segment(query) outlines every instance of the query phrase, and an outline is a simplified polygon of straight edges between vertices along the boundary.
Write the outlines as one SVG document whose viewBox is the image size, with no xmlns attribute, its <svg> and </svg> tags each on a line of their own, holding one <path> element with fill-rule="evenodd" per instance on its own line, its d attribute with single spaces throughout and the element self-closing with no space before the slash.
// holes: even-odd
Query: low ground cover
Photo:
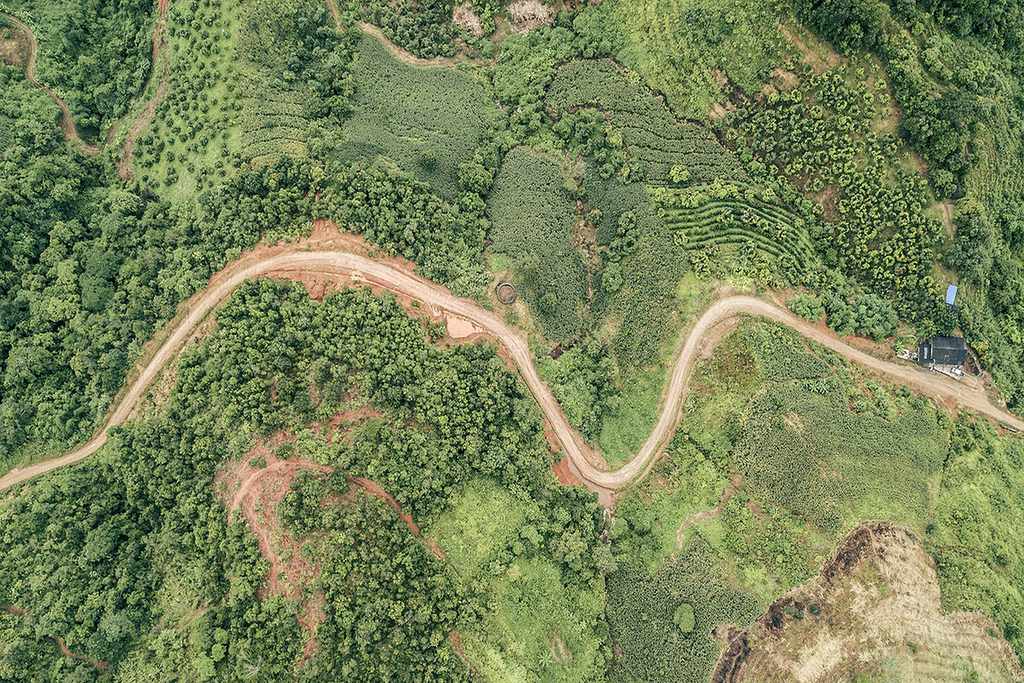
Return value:
<svg viewBox="0 0 1024 683">
<path fill-rule="evenodd" d="M 470 76 L 454 69 L 440 67 L 427 69 L 407 65 L 396 59 L 378 39 L 366 34 L 359 42 L 359 55 L 353 66 L 353 74 L 356 85 L 352 102 L 353 111 L 345 127 L 341 155 L 345 160 L 366 159 L 381 155 L 393 160 L 399 167 L 430 184 L 437 194 L 448 201 L 458 197 L 460 165 L 471 160 L 492 115 L 481 86 Z"/>
<path fill-rule="evenodd" d="M 480 621 L 459 630 L 459 637 L 467 660 L 487 680 L 517 680 L 534 676 L 564 680 L 592 680 L 605 666 L 607 633 L 603 618 L 604 594 L 602 582 L 565 580 L 555 563 L 541 557 L 525 558 L 522 550 L 536 544 L 538 530 L 545 523 L 537 503 L 506 490 L 493 481 L 473 478 L 435 527 L 439 544 L 469 590 L 475 594 L 474 603 L 488 606 Z"/>
<path fill-rule="evenodd" d="M 557 341 L 571 340 L 580 333 L 584 306 L 588 297 L 588 275 L 582 256 L 572 247 L 575 214 L 564 185 L 563 177 L 556 162 L 520 146 L 505 156 L 487 200 L 491 227 L 488 236 L 491 241 L 490 250 L 508 256 L 529 303 L 537 315 L 546 336 Z"/>
</svg>

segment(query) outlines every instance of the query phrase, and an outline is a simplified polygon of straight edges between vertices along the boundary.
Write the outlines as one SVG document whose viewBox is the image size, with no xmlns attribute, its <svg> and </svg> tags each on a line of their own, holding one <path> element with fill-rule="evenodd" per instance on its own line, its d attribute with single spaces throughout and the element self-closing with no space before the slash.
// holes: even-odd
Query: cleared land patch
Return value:
<svg viewBox="0 0 1024 683">
<path fill-rule="evenodd" d="M 975 612 L 942 613 L 935 565 L 920 543 L 902 529 L 884 522 L 855 527 L 817 577 L 776 601 L 748 630 L 728 633 L 729 646 L 720 659 L 713 680 L 717 683 L 747 681 L 792 680 L 807 683 L 854 679 L 859 676 L 890 676 L 897 670 L 909 680 L 955 680 L 1024 681 L 1024 672 L 1008 644 L 999 637 L 991 619 Z"/>
</svg>

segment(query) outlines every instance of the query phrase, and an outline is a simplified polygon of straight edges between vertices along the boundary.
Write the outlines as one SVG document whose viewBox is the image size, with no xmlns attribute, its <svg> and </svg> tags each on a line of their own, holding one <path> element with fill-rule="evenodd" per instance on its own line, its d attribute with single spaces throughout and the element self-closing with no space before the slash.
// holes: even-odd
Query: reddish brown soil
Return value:
<svg viewBox="0 0 1024 683">
<path fill-rule="evenodd" d="M 464 648 L 460 634 L 455 630 L 453 629 L 450 635 L 450 638 L 452 645 L 454 651 L 467 666 L 476 673 L 479 674 L 479 670 L 469 661 L 464 652 Z"/>
<path fill-rule="evenodd" d="M 228 511 L 229 523 L 236 511 L 240 510 L 249 527 L 256 536 L 261 554 L 271 562 L 271 569 L 264 587 L 258 592 L 261 598 L 267 595 L 279 596 L 299 602 L 297 620 L 308 633 L 304 652 L 297 665 L 302 665 L 316 649 L 315 631 L 324 618 L 324 594 L 320 591 L 309 592 L 302 590 L 319 576 L 320 570 L 316 564 L 304 558 L 300 550 L 304 542 L 283 529 L 277 514 L 277 508 L 302 470 L 313 470 L 328 474 L 334 469 L 303 458 L 280 460 L 274 453 L 277 448 L 294 440 L 294 434 L 279 433 L 254 445 L 243 459 L 217 477 L 217 484 Z M 365 478 L 348 476 L 349 482 L 384 501 L 396 511 L 401 521 L 441 560 L 447 559 L 435 542 L 422 536 L 420 529 L 411 516 L 402 512 L 398 502 L 374 481 Z M 367 406 L 337 414 L 325 427 L 330 430 L 367 417 L 380 416 L 378 412 Z M 252 462 L 262 457 L 267 464 L 261 468 L 255 467 Z"/>
<path fill-rule="evenodd" d="M 568 460 L 564 458 L 553 465 L 553 472 L 557 480 L 564 485 L 569 486 L 576 486 L 582 484 L 582 480 L 571 470 Z"/>
<path fill-rule="evenodd" d="M 308 469 L 330 472 L 329 468 L 304 459 L 280 460 L 273 455 L 273 450 L 291 439 L 291 435 L 281 434 L 256 445 L 236 467 L 221 476 L 220 480 L 228 484 L 223 497 L 229 511 L 229 519 L 240 509 L 248 525 L 257 538 L 261 554 L 270 561 L 271 567 L 266 586 L 260 593 L 285 597 L 300 602 L 297 619 L 308 632 L 308 638 L 300 664 L 306 660 L 316 648 L 314 632 L 323 619 L 323 596 L 316 594 L 304 596 L 302 588 L 317 578 L 320 568 L 304 558 L 300 551 L 302 543 L 282 528 L 277 513 L 277 507 L 291 487 L 301 470 Z M 266 467 L 258 469 L 250 464 L 251 460 L 262 456 L 268 462 Z"/>
<path fill-rule="evenodd" d="M 362 406 L 358 408 L 344 410 L 337 414 L 325 423 L 324 426 L 326 428 L 328 441 L 334 441 L 337 434 L 342 433 L 347 434 L 349 429 L 359 423 L 369 419 L 383 417 L 383 414 L 370 406 Z"/>
<path fill-rule="evenodd" d="M 399 505 L 394 498 L 375 482 L 361 477 L 350 477 L 348 479 L 350 483 L 360 487 L 375 496 L 384 501 L 396 511 L 400 519 L 410 530 L 416 536 L 441 560 L 446 560 L 445 556 L 438 546 L 431 540 L 422 536 L 420 529 L 410 515 L 403 513 Z"/>
</svg>

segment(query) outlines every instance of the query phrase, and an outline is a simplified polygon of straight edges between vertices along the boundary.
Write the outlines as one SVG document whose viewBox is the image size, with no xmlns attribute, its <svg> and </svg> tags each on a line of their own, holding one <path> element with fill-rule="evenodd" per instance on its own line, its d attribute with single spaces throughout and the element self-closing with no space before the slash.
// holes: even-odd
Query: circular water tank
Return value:
<svg viewBox="0 0 1024 683">
<path fill-rule="evenodd" d="M 503 282 L 496 287 L 496 294 L 499 301 L 504 304 L 510 304 L 516 299 L 516 289 L 511 283 Z"/>
</svg>

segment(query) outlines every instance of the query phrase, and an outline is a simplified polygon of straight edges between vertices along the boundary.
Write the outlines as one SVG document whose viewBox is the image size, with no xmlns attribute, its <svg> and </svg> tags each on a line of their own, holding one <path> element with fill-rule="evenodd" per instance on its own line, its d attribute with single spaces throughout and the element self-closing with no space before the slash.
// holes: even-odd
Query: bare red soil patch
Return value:
<svg viewBox="0 0 1024 683">
<path fill-rule="evenodd" d="M 258 596 L 280 596 L 298 603 L 296 619 L 309 635 L 298 665 L 302 665 L 316 649 L 315 631 L 324 618 L 324 596 L 322 591 L 308 591 L 303 589 L 315 582 L 320 573 L 320 568 L 302 555 L 301 549 L 306 539 L 297 539 L 281 525 L 276 509 L 303 470 L 308 470 L 330 475 L 334 469 L 304 458 L 280 459 L 274 454 L 277 449 L 293 440 L 294 436 L 287 433 L 280 433 L 256 444 L 241 461 L 217 477 L 218 488 L 228 511 L 229 523 L 236 512 L 240 512 L 257 539 L 261 554 L 271 563 L 271 570 Z M 441 560 L 447 559 L 435 542 L 424 537 L 412 517 L 402 511 L 397 501 L 378 484 L 366 478 L 347 476 L 351 484 L 382 500 L 396 511 L 401 521 Z M 382 415 L 368 406 L 340 413 L 327 424 L 329 431 L 364 418 Z"/>
<path fill-rule="evenodd" d="M 282 528 L 276 509 L 302 470 L 312 470 L 328 473 L 331 469 L 305 459 L 279 460 L 271 451 L 291 438 L 282 434 L 261 443 L 250 450 L 245 459 L 218 479 L 228 484 L 222 496 L 231 517 L 239 510 L 257 538 L 261 554 L 271 562 L 271 568 L 264 591 L 270 595 L 280 596 L 299 602 L 297 620 L 309 633 L 301 663 L 306 660 L 316 648 L 314 633 L 324 617 L 322 608 L 323 595 L 303 595 L 303 587 L 319 577 L 319 567 L 303 557 L 300 551 L 302 543 Z M 261 457 L 266 461 L 266 466 L 258 469 L 253 462 Z"/>
<path fill-rule="evenodd" d="M 568 486 L 576 486 L 582 484 L 582 480 L 571 470 L 568 459 L 564 458 L 553 465 L 553 472 L 557 480 L 562 484 Z"/>
</svg>

